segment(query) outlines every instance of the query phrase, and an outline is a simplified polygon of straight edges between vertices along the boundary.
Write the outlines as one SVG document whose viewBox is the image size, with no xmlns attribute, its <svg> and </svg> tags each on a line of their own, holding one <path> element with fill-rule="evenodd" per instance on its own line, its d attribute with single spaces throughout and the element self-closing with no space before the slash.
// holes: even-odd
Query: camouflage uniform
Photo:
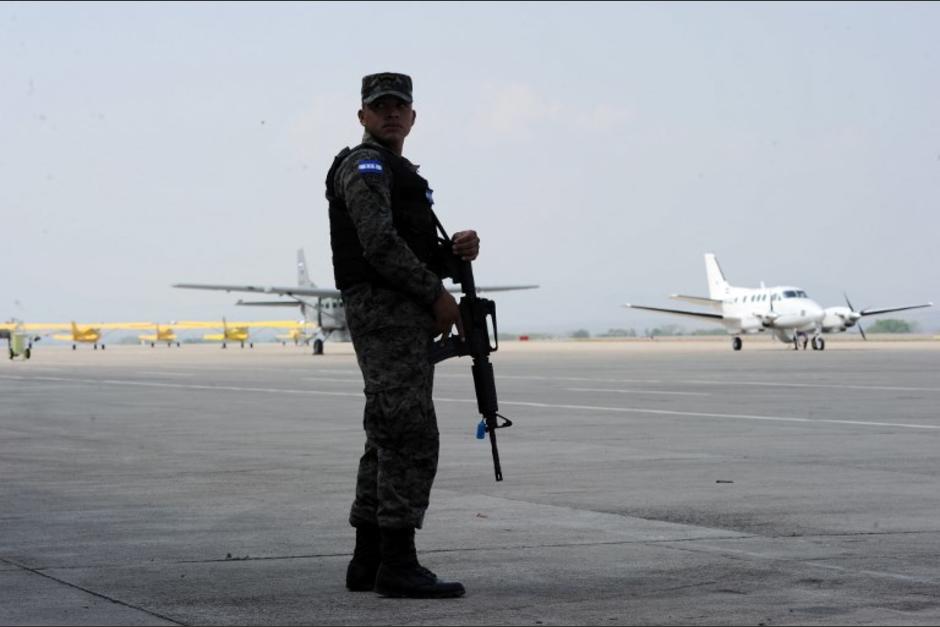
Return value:
<svg viewBox="0 0 940 627">
<path fill-rule="evenodd" d="M 379 161 L 385 158 L 375 139 L 366 132 L 361 146 L 346 158 L 334 176 L 335 195 L 345 202 L 368 263 L 380 273 L 388 288 L 362 282 L 343 291 L 347 322 L 365 385 L 364 427 L 366 432 L 365 452 L 360 460 L 355 500 L 350 513 L 351 525 L 376 525 L 386 528 L 421 528 L 438 462 L 439 436 L 432 399 L 433 367 L 428 361 L 428 351 L 434 330 L 434 317 L 430 308 L 443 289 L 442 281 L 416 257 L 393 226 L 391 206 L 392 169 L 362 170 L 356 163 Z"/>
</svg>

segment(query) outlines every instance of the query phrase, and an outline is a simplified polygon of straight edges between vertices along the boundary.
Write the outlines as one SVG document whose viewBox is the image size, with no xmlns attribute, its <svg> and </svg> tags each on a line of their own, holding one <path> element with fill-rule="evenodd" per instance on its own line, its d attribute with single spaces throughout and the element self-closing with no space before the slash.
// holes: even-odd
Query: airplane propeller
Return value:
<svg viewBox="0 0 940 627">
<path fill-rule="evenodd" d="M 846 293 L 844 291 L 844 296 L 849 309 L 851 313 L 851 318 L 854 320 L 855 324 L 864 340 L 867 341 L 867 337 L 866 336 L 863 328 L 859 321 L 861 317 L 861 314 L 855 310 Z"/>
</svg>

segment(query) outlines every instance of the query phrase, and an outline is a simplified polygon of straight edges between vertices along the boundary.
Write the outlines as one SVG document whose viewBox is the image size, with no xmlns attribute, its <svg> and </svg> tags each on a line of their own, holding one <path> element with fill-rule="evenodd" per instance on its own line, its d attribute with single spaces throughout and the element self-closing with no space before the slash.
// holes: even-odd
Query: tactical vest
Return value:
<svg viewBox="0 0 940 627">
<path fill-rule="evenodd" d="M 431 267 L 437 240 L 434 217 L 427 181 L 415 172 L 405 159 L 385 149 L 373 144 L 362 144 L 353 149 L 346 148 L 337 155 L 327 175 L 326 184 L 326 196 L 329 202 L 330 235 L 336 288 L 342 290 L 362 282 L 393 288 L 365 258 L 359 238 L 344 201 L 335 195 L 335 175 L 344 160 L 360 148 L 378 149 L 381 153 L 383 166 L 388 167 L 392 175 L 391 198 L 391 208 L 393 223 L 398 233 L 420 261 Z"/>
</svg>

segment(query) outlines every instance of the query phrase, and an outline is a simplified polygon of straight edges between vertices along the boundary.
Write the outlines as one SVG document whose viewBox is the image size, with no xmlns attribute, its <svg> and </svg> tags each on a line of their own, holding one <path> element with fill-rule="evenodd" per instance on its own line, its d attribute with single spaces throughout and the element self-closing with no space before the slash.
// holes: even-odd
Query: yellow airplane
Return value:
<svg viewBox="0 0 940 627">
<path fill-rule="evenodd" d="M 221 327 L 223 332 L 219 334 L 203 334 L 203 340 L 220 341 L 223 349 L 227 347 L 227 342 L 238 342 L 243 349 L 247 341 L 250 349 L 254 347 L 250 337 L 250 328 L 268 328 L 289 329 L 293 332 L 302 332 L 307 325 L 303 322 L 293 321 L 264 321 L 230 322 L 223 318 L 221 322 L 193 321 L 181 321 L 172 325 L 178 329 L 216 329 Z"/>
<path fill-rule="evenodd" d="M 287 341 L 291 341 L 295 346 L 299 346 L 300 344 L 309 342 L 311 335 L 302 328 L 299 327 L 295 329 L 291 329 L 288 333 L 276 335 L 276 338 L 282 341 L 282 344 L 286 346 Z"/>
<path fill-rule="evenodd" d="M 175 343 L 178 348 L 180 344 L 174 330 L 177 326 L 175 324 L 161 325 L 158 322 L 155 326 L 155 334 L 144 334 L 138 335 L 138 339 L 142 342 L 149 342 L 151 347 L 154 348 L 157 342 L 166 343 L 169 348 Z"/>
</svg>

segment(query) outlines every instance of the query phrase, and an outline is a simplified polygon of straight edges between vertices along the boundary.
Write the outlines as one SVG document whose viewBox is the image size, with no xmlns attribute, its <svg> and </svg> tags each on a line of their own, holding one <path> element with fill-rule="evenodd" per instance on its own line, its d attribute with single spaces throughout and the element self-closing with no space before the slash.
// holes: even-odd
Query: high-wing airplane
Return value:
<svg viewBox="0 0 940 627">
<path fill-rule="evenodd" d="M 741 350 L 743 343 L 741 335 L 770 331 L 783 342 L 792 342 L 797 349 L 802 338 L 804 350 L 811 333 L 813 350 L 824 350 L 826 344 L 821 334 L 842 332 L 854 326 L 858 328 L 863 338 L 867 339 L 859 322 L 862 317 L 932 306 L 932 302 L 914 305 L 856 310 L 846 296 L 847 306 L 821 307 L 800 288 L 789 286 L 767 287 L 762 283 L 760 288 L 732 287 L 726 279 L 714 254 L 708 253 L 704 255 L 709 291 L 709 298 L 674 294 L 670 298 L 713 308 L 714 313 L 671 309 L 628 304 L 625 307 L 707 320 L 723 324 L 732 337 L 733 350 Z"/>
<path fill-rule="evenodd" d="M 164 324 L 154 323 L 155 333 L 151 334 L 142 334 L 138 335 L 138 339 L 142 342 L 149 342 L 152 349 L 157 342 L 166 343 L 169 348 L 174 344 L 180 348 L 180 344 L 174 330 L 177 326 L 174 324 Z"/>
<path fill-rule="evenodd" d="M 315 325 L 314 334 L 306 337 L 306 342 L 312 342 L 314 355 L 323 354 L 325 340 L 333 337 L 341 341 L 349 339 L 346 323 L 345 310 L 340 291 L 335 289 L 317 287 L 308 276 L 303 249 L 298 249 L 297 254 L 298 287 L 232 285 L 180 283 L 172 285 L 176 288 L 249 292 L 284 296 L 292 300 L 260 301 L 247 301 L 239 300 L 236 304 L 246 306 L 299 306 L 304 317 L 309 325 Z M 521 285 L 519 286 L 476 286 L 476 292 L 536 289 L 539 285 Z M 447 288 L 454 292 L 460 292 L 459 288 Z"/>
</svg>

